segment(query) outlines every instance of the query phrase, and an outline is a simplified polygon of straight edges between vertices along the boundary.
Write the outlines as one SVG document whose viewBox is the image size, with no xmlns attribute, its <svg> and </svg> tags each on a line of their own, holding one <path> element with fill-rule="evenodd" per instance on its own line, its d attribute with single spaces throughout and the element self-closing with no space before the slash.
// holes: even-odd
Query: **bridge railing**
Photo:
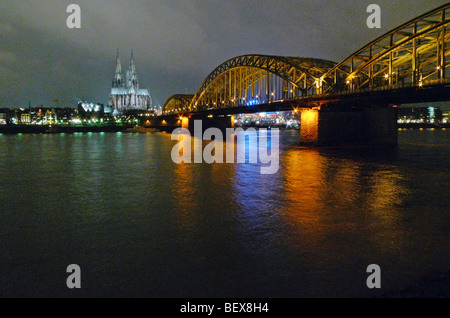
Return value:
<svg viewBox="0 0 450 318">
<path fill-rule="evenodd" d="M 370 87 L 359 89 L 349 89 L 344 91 L 334 92 L 330 95 L 337 96 L 371 92 L 384 91 L 401 89 L 410 88 L 414 88 L 414 87 L 418 88 L 436 85 L 441 85 L 450 84 L 450 78 L 445 78 L 443 79 L 429 80 L 421 81 L 418 83 L 401 83 L 389 85 L 379 86 L 381 87 L 369 88 Z"/>
</svg>

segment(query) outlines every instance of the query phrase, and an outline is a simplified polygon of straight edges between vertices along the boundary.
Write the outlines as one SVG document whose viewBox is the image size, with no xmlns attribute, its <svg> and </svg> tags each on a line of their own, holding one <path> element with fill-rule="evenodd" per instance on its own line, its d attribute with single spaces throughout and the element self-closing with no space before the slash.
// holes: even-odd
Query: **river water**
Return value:
<svg viewBox="0 0 450 318">
<path fill-rule="evenodd" d="M 0 297 L 345 297 L 450 296 L 450 130 L 401 130 L 398 150 L 376 150 L 312 149 L 298 146 L 298 131 L 282 131 L 280 169 L 276 175 L 261 175 L 258 164 L 175 165 L 170 159 L 174 143 L 168 134 L 144 134 L 102 133 L 0 136 Z M 378 263 L 382 271 L 382 289 L 373 291 L 366 287 L 367 266 Z M 66 285 L 68 264 L 79 264 L 82 274 L 82 289 L 70 291 Z"/>
</svg>

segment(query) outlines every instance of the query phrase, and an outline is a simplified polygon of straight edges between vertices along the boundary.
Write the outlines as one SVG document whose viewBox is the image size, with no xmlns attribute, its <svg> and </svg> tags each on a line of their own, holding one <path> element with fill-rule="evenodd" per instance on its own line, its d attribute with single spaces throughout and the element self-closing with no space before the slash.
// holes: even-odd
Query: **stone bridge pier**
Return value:
<svg viewBox="0 0 450 318">
<path fill-rule="evenodd" d="M 323 146 L 346 145 L 352 145 L 371 146 L 375 145 L 386 146 L 398 146 L 397 108 L 390 106 L 372 106 L 370 107 L 317 108 L 309 109 L 301 109 L 301 127 L 300 140 L 302 145 Z"/>
</svg>

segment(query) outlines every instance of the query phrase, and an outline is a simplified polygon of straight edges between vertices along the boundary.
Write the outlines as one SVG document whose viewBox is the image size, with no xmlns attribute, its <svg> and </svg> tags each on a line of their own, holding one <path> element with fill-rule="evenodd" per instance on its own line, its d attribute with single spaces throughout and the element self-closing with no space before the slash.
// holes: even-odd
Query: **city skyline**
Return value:
<svg viewBox="0 0 450 318">
<path fill-rule="evenodd" d="M 429 1 L 425 3 L 416 3 L 412 1 L 377 1 L 382 9 L 382 28 L 373 30 L 367 28 L 366 23 L 367 16 L 366 9 L 370 1 L 362 1 L 357 4 L 341 0 L 338 5 L 331 1 L 320 1 L 313 4 L 299 1 L 285 1 L 275 7 L 271 1 L 154 1 L 150 3 L 141 1 L 123 4 L 100 1 L 93 3 L 82 0 L 78 1 L 82 11 L 82 29 L 68 29 L 66 25 L 68 1 L 51 2 L 46 0 L 17 2 L 2 1 L 0 15 L 0 34 L 2 46 L 0 52 L 1 88 L 0 107 L 21 107 L 42 104 L 53 106 L 56 99 L 63 106 L 73 106 L 79 100 L 90 100 L 107 104 L 112 69 L 115 64 L 115 53 L 117 48 L 134 48 L 136 61 L 140 66 L 140 79 L 152 93 L 155 105 L 163 105 L 168 97 L 177 93 L 194 93 L 213 68 L 225 60 L 239 55 L 251 53 L 322 58 L 338 62 L 355 50 L 366 44 L 368 38 L 376 38 L 398 25 L 399 21 L 406 21 L 429 10 L 445 3 L 445 1 Z M 143 21 L 137 24 L 131 21 Z"/>
</svg>

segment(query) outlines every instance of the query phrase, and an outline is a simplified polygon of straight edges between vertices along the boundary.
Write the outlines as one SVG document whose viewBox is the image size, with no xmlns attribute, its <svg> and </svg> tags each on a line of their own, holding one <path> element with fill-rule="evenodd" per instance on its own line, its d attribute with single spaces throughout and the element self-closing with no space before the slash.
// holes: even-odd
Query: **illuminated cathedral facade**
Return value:
<svg viewBox="0 0 450 318">
<path fill-rule="evenodd" d="M 133 51 L 131 54 L 131 60 L 129 68 L 124 77 L 122 66 L 119 56 L 119 50 L 117 53 L 116 68 L 112 84 L 109 105 L 112 108 L 115 115 L 119 115 L 131 110 L 148 110 L 152 108 L 152 101 L 150 93 L 148 89 L 140 89 L 139 81 L 134 60 Z"/>
</svg>

